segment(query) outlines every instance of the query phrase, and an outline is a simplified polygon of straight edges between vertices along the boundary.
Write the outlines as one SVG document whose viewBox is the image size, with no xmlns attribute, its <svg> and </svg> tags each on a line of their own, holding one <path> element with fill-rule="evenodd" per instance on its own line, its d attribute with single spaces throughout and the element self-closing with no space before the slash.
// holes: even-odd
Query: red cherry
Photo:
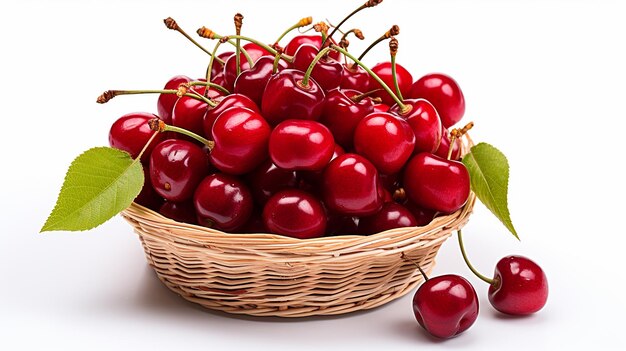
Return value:
<svg viewBox="0 0 626 351">
<path fill-rule="evenodd" d="M 295 189 L 288 189 L 280 191 L 272 196 L 267 202 L 263 211 L 263 218 L 265 226 L 273 233 L 284 235 L 296 238 L 305 239 L 319 237 L 324 235 L 326 227 L 326 217 L 324 209 L 320 201 L 313 196 L 303 191 Z"/>
<path fill-rule="evenodd" d="M 373 112 L 373 104 L 370 98 L 365 98 L 355 102 L 352 98 L 360 94 L 360 91 L 345 89 L 337 89 L 329 92 L 326 96 L 320 120 L 321 123 L 327 126 L 333 135 L 336 143 L 347 149 L 351 149 L 353 144 L 354 131 L 358 123 L 367 115 Z"/>
<path fill-rule="evenodd" d="M 211 133 L 212 138 L 215 142 L 215 146 L 210 154 L 211 163 L 217 168 L 225 173 L 237 175 L 249 172 L 255 168 L 268 157 L 268 144 L 271 131 L 270 127 L 260 114 L 248 109 L 241 107 L 233 107 L 222 112 L 214 122 Z"/>
<path fill-rule="evenodd" d="M 422 77 L 413 84 L 408 95 L 411 98 L 422 98 L 431 102 L 438 112 L 444 127 L 448 128 L 461 120 L 465 111 L 465 103 L 463 93 L 455 80 L 445 74 L 433 73 Z"/>
<path fill-rule="evenodd" d="M 322 39 L 321 35 L 299 35 L 295 37 L 285 46 L 284 51 L 285 55 L 294 56 L 299 47 L 305 44 L 311 44 L 315 46 L 318 50 L 321 49 Z M 331 51 L 329 55 L 336 60 L 338 60 L 341 58 L 341 54 L 335 51 Z"/>
<path fill-rule="evenodd" d="M 381 210 L 375 214 L 370 216 L 360 218 L 359 223 L 359 232 L 365 234 L 372 234 L 396 228 L 417 226 L 416 220 L 409 210 L 405 207 L 395 202 L 388 202 L 383 205 Z"/>
<path fill-rule="evenodd" d="M 111 127 L 109 134 L 109 143 L 111 147 L 128 152 L 133 159 L 137 158 L 139 154 L 154 133 L 150 128 L 147 122 L 157 117 L 151 113 L 138 112 L 124 115 L 115 121 Z M 152 151 L 157 144 L 164 139 L 163 134 L 159 133 L 148 147 L 142 156 L 141 161 L 146 164 Z"/>
<path fill-rule="evenodd" d="M 215 59 L 211 68 L 211 79 L 213 82 L 213 78 L 220 74 L 221 74 L 223 78 L 223 72 L 224 64 L 223 64 L 216 60 Z M 226 52 L 223 52 L 217 55 L 217 57 L 225 62 L 226 60 L 234 54 L 234 52 L 230 51 Z"/>
<path fill-rule="evenodd" d="M 271 134 L 269 142 L 269 154 L 274 164 L 283 169 L 290 170 L 301 170 L 318 171 L 323 169 L 329 162 L 333 154 L 335 147 L 335 143 L 332 135 L 329 129 L 320 123 L 314 121 L 290 119 L 282 122 L 275 127 Z"/>
<path fill-rule="evenodd" d="M 181 96 L 174 106 L 172 118 L 172 125 L 188 130 L 199 135 L 204 136 L 203 120 L 205 114 L 209 108 L 209 106 L 206 102 L 193 98 L 185 96 Z M 199 94 L 204 94 L 206 89 L 205 87 L 193 87 Z M 210 89 L 210 97 L 215 97 L 217 93 L 215 89 Z"/>
<path fill-rule="evenodd" d="M 311 73 L 311 77 L 320 85 L 325 92 L 339 87 L 341 82 L 343 68 L 341 63 L 329 56 L 321 58 L 315 65 Z M 310 44 L 304 44 L 299 47 L 294 56 L 293 61 L 293 68 L 306 72 L 309 66 L 319 52 L 320 49 Z"/>
<path fill-rule="evenodd" d="M 379 104 L 374 104 L 374 112 L 388 112 L 390 108 L 390 106 L 386 104 L 382 103 L 377 103 Z"/>
<path fill-rule="evenodd" d="M 274 56 L 261 56 L 256 62 L 254 66 L 250 69 L 242 72 L 236 79 L 234 85 L 234 92 L 249 97 L 257 106 L 261 106 L 263 92 L 268 81 L 273 73 L 274 60 Z M 287 63 L 280 59 L 277 68 L 277 72 L 287 68 Z"/>
<path fill-rule="evenodd" d="M 383 188 L 380 182 L 377 171 L 373 164 L 361 155 L 351 153 L 347 153 L 337 157 L 329 163 L 323 174 L 322 180 L 323 196 L 324 202 L 330 210 L 345 215 L 364 216 L 371 215 L 379 211 L 383 205 Z"/>
<path fill-rule="evenodd" d="M 161 196 L 170 201 L 177 202 L 181 202 L 191 198 L 197 185 L 209 171 L 209 162 L 207 154 L 200 146 L 185 140 L 177 140 L 169 139 L 163 141 L 157 145 L 151 154 L 150 161 L 150 177 L 151 183 L 157 193 Z"/>
<path fill-rule="evenodd" d="M 431 153 L 436 151 L 441 143 L 442 133 L 442 126 L 441 121 L 434 107 L 427 100 L 421 99 L 407 99 L 402 102 L 407 106 L 411 106 L 410 112 L 402 114 L 400 107 L 396 104 L 390 108 L 389 112 L 403 118 L 407 121 L 415 135 L 416 140 L 414 154 L 423 151 Z"/>
<path fill-rule="evenodd" d="M 424 208 L 416 205 L 413 202 L 409 201 L 405 203 L 405 207 L 409 210 L 414 217 L 416 221 L 416 226 L 425 226 L 429 224 L 434 219 L 436 215 L 436 211 Z"/>
<path fill-rule="evenodd" d="M 354 146 L 357 153 L 364 156 L 374 164 L 379 171 L 384 174 L 392 174 L 401 170 L 407 161 L 412 155 L 415 143 L 415 136 L 409 125 L 406 121 L 391 114 L 387 113 L 374 112 L 368 115 L 361 120 L 355 128 L 354 137 Z"/>
<path fill-rule="evenodd" d="M 413 80 L 412 76 L 409 71 L 397 63 L 396 64 L 396 76 L 398 81 L 398 85 L 403 96 L 408 96 Z M 392 67 L 390 62 L 380 62 L 370 69 L 377 75 L 395 92 L 392 71 Z M 373 94 L 373 95 L 381 98 L 384 103 L 391 106 L 396 102 L 392 98 L 386 91 L 382 90 Z M 382 89 L 382 86 L 371 77 L 369 87 L 367 90 Z"/>
<path fill-rule="evenodd" d="M 225 62 L 223 70 L 224 74 L 224 79 L 225 85 L 223 85 L 227 90 L 232 92 L 234 87 L 234 83 L 237 77 L 236 54 L 233 53 Z M 253 63 L 259 58 L 264 55 L 270 55 L 270 53 L 264 50 L 264 49 L 253 43 L 246 43 L 243 47 L 247 52 L 252 60 Z M 250 65 L 245 55 L 241 51 L 240 56 L 240 72 L 242 72 L 250 69 Z"/>
<path fill-rule="evenodd" d="M 227 96 L 216 98 L 217 106 L 208 109 L 203 117 L 203 131 L 206 138 L 212 141 L 212 131 L 213 125 L 218 116 L 224 111 L 233 107 L 243 107 L 260 114 L 260 112 L 256 104 L 249 98 L 244 95 L 238 94 L 231 94 Z"/>
<path fill-rule="evenodd" d="M 159 116 L 166 124 L 171 124 L 172 118 L 172 114 L 174 106 L 178 98 L 178 96 L 174 94 L 160 94 L 157 103 L 157 111 Z M 186 76 L 182 75 L 178 75 L 171 78 L 165 85 L 163 89 L 166 90 L 173 89 L 175 90 L 179 88 L 180 84 L 188 83 L 192 81 L 192 79 Z"/>
<path fill-rule="evenodd" d="M 271 125 L 275 125 L 287 119 L 318 120 L 322 110 L 325 96 L 323 90 L 313 79 L 309 79 L 308 84 L 306 87 L 301 84 L 304 77 L 304 72 L 293 69 L 286 69 L 270 77 L 263 93 L 261 109 L 263 115 Z"/>
<path fill-rule="evenodd" d="M 500 312 L 513 315 L 524 315 L 534 313 L 543 308 L 546 303 L 548 295 L 548 284 L 546 276 L 541 267 L 531 260 L 522 256 L 508 256 L 501 259 L 496 266 L 492 285 L 489 288 L 488 294 L 490 303 Z"/>
<path fill-rule="evenodd" d="M 178 222 L 193 224 L 197 224 L 197 220 L 194 207 L 192 201 L 178 202 L 173 202 L 167 201 L 160 207 L 159 212 L 162 215 Z"/>
<path fill-rule="evenodd" d="M 145 207 L 150 209 L 156 211 L 160 208 L 164 201 L 162 197 L 158 195 L 152 186 L 150 179 L 149 165 L 143 165 L 144 179 L 144 184 L 141 191 L 138 196 L 134 200 L 134 202 Z"/>
<path fill-rule="evenodd" d="M 450 144 L 450 139 L 448 130 L 444 127 L 442 127 L 442 135 L 441 144 L 435 152 L 435 154 L 443 158 L 447 158 L 449 150 Z M 453 146 L 453 150 L 450 159 L 457 160 L 461 159 L 461 149 L 462 143 L 461 139 L 456 138 Z"/>
<path fill-rule="evenodd" d="M 425 152 L 422 152 L 412 157 L 408 163 L 404 172 L 403 181 L 404 188 L 409 199 L 419 206 L 445 213 L 451 213 L 462 207 L 466 202 L 469 196 L 470 190 L 470 179 L 469 174 L 466 168 L 461 162 L 448 160 L 442 158 Z"/>
<path fill-rule="evenodd" d="M 199 224 L 227 231 L 234 231 L 242 227 L 250 219 L 253 209 L 252 197 L 249 190 L 243 182 L 236 177 L 220 173 L 216 173 L 206 177 L 201 181 L 196 190 L 193 197 L 193 201 Z"/>
<path fill-rule="evenodd" d="M 296 172 L 282 169 L 273 164 L 271 160 L 267 160 L 247 175 L 248 184 L 249 184 L 255 201 L 260 205 L 264 205 L 271 196 L 277 192 L 289 188 L 295 188 L 297 184 Z"/>
<path fill-rule="evenodd" d="M 344 64 L 343 66 L 341 82 L 340 85 L 342 89 L 350 89 L 359 91 L 364 92 L 368 90 L 369 84 L 369 80 L 370 76 L 364 69 L 359 66 L 355 64 Z"/>
<path fill-rule="evenodd" d="M 455 275 L 443 275 L 426 280 L 417 290 L 413 299 L 413 308 L 415 316 L 419 324 L 431 334 L 439 338 L 449 338 L 459 334 L 471 327 L 477 318 L 479 309 L 478 299 L 474 288 L 465 278 Z"/>
</svg>

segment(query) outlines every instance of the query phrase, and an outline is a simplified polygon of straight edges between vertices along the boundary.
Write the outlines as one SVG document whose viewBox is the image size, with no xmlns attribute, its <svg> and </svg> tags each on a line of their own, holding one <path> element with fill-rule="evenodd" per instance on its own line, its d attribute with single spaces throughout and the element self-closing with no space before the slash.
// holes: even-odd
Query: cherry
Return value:
<svg viewBox="0 0 626 351">
<path fill-rule="evenodd" d="M 224 74 L 225 88 L 230 91 L 233 91 L 235 81 L 237 77 L 237 67 L 236 60 L 237 56 L 234 52 L 225 62 L 223 70 Z M 250 57 L 253 63 L 259 58 L 264 55 L 268 55 L 271 54 L 261 47 L 253 43 L 246 43 L 243 47 Z M 239 65 L 241 73 L 251 68 L 250 64 L 244 54 L 241 51 L 239 55 L 240 59 Z"/>
<path fill-rule="evenodd" d="M 321 184 L 323 173 L 323 169 L 318 171 L 305 171 L 301 170 L 296 172 L 296 176 L 298 180 L 298 187 L 302 190 L 308 191 L 312 193 L 318 193 L 321 189 Z M 333 160 L 337 157 L 341 155 L 345 154 L 345 151 L 340 145 L 336 144 L 334 146 L 333 153 L 329 161 L 329 162 Z"/>
<path fill-rule="evenodd" d="M 145 207 L 156 211 L 160 208 L 164 201 L 164 199 L 158 195 L 154 189 L 151 184 L 150 177 L 149 165 L 143 165 L 144 183 L 142 188 L 139 194 L 134 200 L 134 202 Z"/>
<path fill-rule="evenodd" d="M 143 112 L 131 113 L 122 116 L 115 121 L 111 127 L 109 134 L 109 143 L 111 147 L 119 149 L 128 152 L 133 159 L 137 158 L 146 144 L 155 132 L 151 130 L 148 121 L 158 117 L 152 114 Z M 150 154 L 156 145 L 165 138 L 160 132 L 146 149 L 141 157 L 141 161 L 145 164 L 149 162 Z"/>
<path fill-rule="evenodd" d="M 449 152 L 450 144 L 450 136 L 448 131 L 449 130 L 442 126 L 442 133 L 441 144 L 434 153 L 439 156 L 446 159 Z M 460 138 L 455 138 L 451 155 L 450 159 L 457 160 L 461 159 L 461 151 L 462 142 Z"/>
<path fill-rule="evenodd" d="M 522 256 L 511 255 L 503 258 L 497 263 L 493 280 L 488 291 L 489 300 L 493 307 L 503 313 L 514 315 L 525 315 L 534 313 L 543 308 L 546 303 L 548 295 L 548 285 L 546 275 L 539 265 L 527 258 Z"/>
<path fill-rule="evenodd" d="M 168 139 L 163 141 L 156 146 L 150 156 L 150 177 L 151 183 L 157 193 L 169 201 L 180 202 L 190 199 L 193 195 L 195 188 L 209 171 L 209 162 L 207 154 L 201 147 L 189 141 Z"/>
<path fill-rule="evenodd" d="M 192 201 L 178 202 L 173 202 L 167 201 L 160 207 L 159 212 L 162 215 L 178 222 L 193 224 L 197 224 L 197 219 L 195 213 L 195 209 L 193 205 Z"/>
<path fill-rule="evenodd" d="M 379 211 L 383 205 L 383 188 L 380 182 L 377 171 L 373 164 L 364 157 L 360 155 L 351 153 L 347 153 L 337 157 L 329 163 L 324 172 L 322 178 L 323 198 L 325 203 L 329 210 L 345 215 L 364 216 L 371 215 Z"/>
<path fill-rule="evenodd" d="M 243 174 L 251 171 L 267 158 L 271 128 L 260 114 L 244 107 L 233 107 L 221 113 L 214 122 L 211 132 L 212 139 L 216 142 L 210 154 L 211 163 L 222 172 L 236 175 Z"/>
<path fill-rule="evenodd" d="M 439 73 L 432 73 L 424 76 L 417 80 L 412 86 L 409 93 L 407 95 L 411 98 L 422 98 L 431 102 L 438 112 L 444 127 L 448 128 L 460 121 L 464 114 L 465 110 L 465 102 L 463 94 L 456 81 L 447 75 Z"/>
<path fill-rule="evenodd" d="M 413 310 L 418 323 L 432 335 L 439 338 L 449 338 L 459 334 L 471 327 L 477 318 L 479 309 L 478 297 L 474 288 L 466 279 L 460 276 L 448 274 L 428 279 L 418 288 L 413 299 Z"/>
<path fill-rule="evenodd" d="M 231 51 L 226 51 L 228 52 L 223 52 L 216 56 L 218 58 L 223 61 L 223 63 L 218 61 L 219 60 L 214 60 L 214 61 L 211 67 L 211 73 L 212 81 L 214 80 L 216 76 L 221 74 L 223 80 L 223 76 L 224 64 L 228 58 L 232 56 L 235 53 Z"/>
<path fill-rule="evenodd" d="M 363 118 L 374 110 L 372 101 L 369 97 L 355 100 L 355 97 L 361 94 L 359 91 L 347 89 L 337 89 L 331 91 L 326 95 L 323 108 L 320 119 L 320 122 L 327 126 L 332 133 L 336 143 L 347 149 L 352 148 L 353 143 L 354 131 L 357 125 Z"/>
<path fill-rule="evenodd" d="M 413 83 L 413 78 L 409 71 L 396 62 L 396 74 L 398 85 L 403 96 L 407 96 Z M 394 85 L 391 62 L 381 62 L 372 67 L 371 70 L 383 80 L 388 86 L 393 87 Z M 385 104 L 392 105 L 395 103 L 393 98 L 385 91 L 379 91 L 373 95 L 379 97 L 380 97 Z M 368 90 L 380 89 L 382 87 L 377 81 L 370 77 L 370 82 Z"/>
<path fill-rule="evenodd" d="M 224 97 L 217 97 L 215 101 L 218 102 L 216 106 L 208 109 L 203 117 L 203 130 L 204 134 L 208 139 L 212 140 L 212 131 L 213 125 L 218 116 L 224 111 L 233 107 L 243 107 L 258 113 L 260 112 L 256 104 L 249 98 L 241 94 L 231 94 Z"/>
<path fill-rule="evenodd" d="M 257 106 L 261 106 L 263 92 L 267 83 L 274 72 L 274 64 L 275 58 L 271 56 L 261 56 L 256 62 L 254 66 L 248 70 L 241 72 L 234 82 L 234 92 L 249 97 Z M 278 72 L 287 68 L 287 63 L 280 59 L 276 67 Z"/>
<path fill-rule="evenodd" d="M 354 146 L 357 153 L 364 156 L 373 163 L 380 172 L 384 174 L 392 174 L 401 170 L 407 161 L 412 155 L 415 143 L 415 136 L 409 125 L 406 121 L 388 113 L 375 112 L 368 115 L 361 120 L 355 128 L 354 137 Z"/>
<path fill-rule="evenodd" d="M 334 139 L 329 129 L 325 126 L 318 122 L 305 120 L 290 119 L 282 122 L 275 127 L 271 134 L 269 142 L 269 153 L 272 160 L 278 167 L 288 170 L 301 170 L 318 171 L 323 169 L 328 163 L 332 157 L 335 146 Z"/>
<path fill-rule="evenodd" d="M 284 51 L 285 54 L 291 56 L 295 55 L 296 51 L 303 45 L 310 44 L 314 46 L 319 50 L 321 49 L 322 39 L 322 35 L 300 35 L 295 37 L 285 46 Z M 337 52 L 333 51 L 329 55 L 336 60 L 338 60 L 341 58 L 341 54 Z"/>
<path fill-rule="evenodd" d="M 405 119 L 411 127 L 416 139 L 414 153 L 422 151 L 433 153 L 438 149 L 441 142 L 442 134 L 442 126 L 441 121 L 434 107 L 427 100 L 421 99 L 405 99 L 402 103 L 412 107 L 408 112 L 403 113 L 400 107 L 396 104 L 389 109 L 389 113 L 397 115 Z"/>
<path fill-rule="evenodd" d="M 341 82 L 343 68 L 341 64 L 330 56 L 324 56 L 315 63 L 312 71 L 311 76 L 320 86 L 325 92 L 339 87 Z M 304 44 L 299 47 L 294 56 L 293 61 L 293 68 L 306 72 L 320 50 L 316 47 L 310 44 Z"/>
<path fill-rule="evenodd" d="M 226 231 L 234 231 L 244 226 L 251 216 L 253 209 L 253 204 L 252 197 L 248 188 L 242 181 L 235 177 L 221 173 L 216 173 L 208 176 L 203 179 L 198 186 L 193 196 L 193 201 L 199 223 L 202 225 L 215 228 Z"/>
<path fill-rule="evenodd" d="M 368 90 L 369 84 L 369 75 L 364 69 L 359 66 L 355 64 L 344 64 L 343 66 L 341 82 L 340 83 L 341 88 L 346 89 L 351 89 L 364 92 Z"/>
<path fill-rule="evenodd" d="M 374 105 L 374 111 L 377 112 L 388 112 L 390 108 L 390 106 L 386 104 L 382 103 L 377 103 L 375 104 Z"/>
<path fill-rule="evenodd" d="M 275 125 L 287 119 L 318 120 L 322 110 L 325 96 L 323 90 L 314 80 L 310 79 L 306 82 L 303 81 L 305 76 L 303 71 L 292 69 L 286 69 L 270 77 L 263 93 L 261 109 L 263 115 L 271 125 Z"/>
<path fill-rule="evenodd" d="M 204 135 L 203 120 L 205 114 L 209 107 L 207 102 L 196 99 L 186 96 L 182 96 L 177 101 L 174 106 L 172 118 L 172 125 L 188 130 L 199 135 Z M 211 88 L 209 91 L 209 97 L 212 98 L 220 95 L 219 91 Z M 192 88 L 201 95 L 204 95 L 206 88 L 201 86 Z"/>
<path fill-rule="evenodd" d="M 434 219 L 436 215 L 436 211 L 429 209 L 421 207 L 417 205 L 410 201 L 407 201 L 404 205 L 410 212 L 414 217 L 416 222 L 416 226 L 425 226 L 429 224 Z"/>
<path fill-rule="evenodd" d="M 416 220 L 409 210 L 405 207 L 395 202 L 388 202 L 383 205 L 381 210 L 375 214 L 370 216 L 360 218 L 358 226 L 359 232 L 365 234 L 372 234 L 396 228 L 417 226 Z"/>
<path fill-rule="evenodd" d="M 304 239 L 320 237 L 324 235 L 326 227 L 326 215 L 323 207 L 320 201 L 313 196 L 303 191 L 296 189 L 287 189 L 278 192 L 271 197 L 264 206 L 263 215 L 263 220 L 266 227 L 270 232 L 297 238 Z"/>
<path fill-rule="evenodd" d="M 297 186 L 298 182 L 295 171 L 281 169 L 271 162 L 271 160 L 267 160 L 247 175 L 247 181 L 250 186 L 254 199 L 259 205 L 264 205 L 271 196 L 280 190 L 288 188 L 294 188 Z"/>
<path fill-rule="evenodd" d="M 448 160 L 425 152 L 421 152 L 411 158 L 407 164 L 404 172 L 403 181 L 404 188 L 409 199 L 419 206 L 429 209 L 445 213 L 451 213 L 462 207 L 466 202 L 469 196 L 470 190 L 470 179 L 469 174 L 466 168 L 461 162 Z"/>
<path fill-rule="evenodd" d="M 160 94 L 157 103 L 157 110 L 159 117 L 167 123 L 171 125 L 172 119 L 172 114 L 174 106 L 179 96 L 172 94 Z M 175 90 L 179 88 L 180 84 L 188 83 L 192 81 L 192 79 L 186 76 L 182 75 L 178 75 L 171 78 L 165 85 L 163 89 L 166 90 L 173 89 Z"/>
</svg>

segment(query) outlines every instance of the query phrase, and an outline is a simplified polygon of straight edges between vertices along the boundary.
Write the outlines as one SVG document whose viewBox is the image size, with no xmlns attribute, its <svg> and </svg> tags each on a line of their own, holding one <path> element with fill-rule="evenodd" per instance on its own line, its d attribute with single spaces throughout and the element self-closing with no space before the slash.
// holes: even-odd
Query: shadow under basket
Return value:
<svg viewBox="0 0 626 351">
<path fill-rule="evenodd" d="M 342 314 L 376 307 L 405 295 L 424 280 L 415 263 L 428 273 L 432 271 L 436 254 L 444 241 L 455 231 L 463 227 L 468 221 L 475 202 L 475 196 L 472 192 L 464 207 L 452 214 L 435 218 L 428 226 L 399 228 L 367 236 L 335 236 L 303 240 L 271 234 L 231 234 L 208 228 L 174 221 L 134 203 L 121 214 L 133 226 L 141 241 L 149 264 L 154 268 L 160 280 L 171 290 L 186 299 L 210 309 L 255 316 L 299 317 Z M 465 138 L 464 152 L 471 144 L 470 138 Z"/>
</svg>

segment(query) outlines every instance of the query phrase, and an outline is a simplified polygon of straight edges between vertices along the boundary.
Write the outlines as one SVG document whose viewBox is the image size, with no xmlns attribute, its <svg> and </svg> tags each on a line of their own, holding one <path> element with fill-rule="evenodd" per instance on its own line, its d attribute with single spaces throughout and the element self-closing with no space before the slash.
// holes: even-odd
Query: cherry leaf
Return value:
<svg viewBox="0 0 626 351">
<path fill-rule="evenodd" d="M 479 143 L 471 148 L 470 152 L 465 155 L 462 160 L 469 172 L 471 181 L 471 188 L 478 198 L 505 226 L 519 241 L 518 235 L 511 220 L 508 205 L 508 193 L 509 165 L 506 156 L 500 151 L 492 145 L 485 143 Z"/>
<path fill-rule="evenodd" d="M 129 154 L 123 151 L 107 147 L 95 147 L 78 156 L 72 163 L 69 168 L 55 206 L 40 232 L 61 230 L 74 231 L 89 230 L 105 222 L 129 206 L 141 190 L 144 182 L 144 175 L 141 163 L 132 159 Z"/>
</svg>

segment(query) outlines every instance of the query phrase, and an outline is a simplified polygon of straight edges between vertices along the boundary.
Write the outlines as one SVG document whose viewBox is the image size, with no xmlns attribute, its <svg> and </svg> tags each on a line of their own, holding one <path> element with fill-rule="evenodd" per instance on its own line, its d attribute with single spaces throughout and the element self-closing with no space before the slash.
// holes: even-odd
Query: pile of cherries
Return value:
<svg viewBox="0 0 626 351">
<path fill-rule="evenodd" d="M 303 239 L 346 234 L 368 235 L 395 228 L 428 225 L 435 216 L 453 213 L 465 205 L 470 193 L 470 176 L 461 159 L 461 130 L 451 128 L 464 117 L 465 105 L 463 94 L 455 80 L 445 74 L 433 73 L 414 80 L 410 72 L 395 62 L 398 28 L 394 26 L 373 43 L 389 40 L 390 60 L 367 67 L 347 51 L 349 33 L 362 38 L 360 30 L 346 31 L 339 41 L 333 35 L 340 33 L 337 26 L 329 33 L 328 25 L 319 22 L 312 27 L 319 33 L 296 35 L 283 47 L 278 43 L 290 30 L 311 25 L 310 17 L 300 20 L 271 45 L 240 35 L 242 15 L 235 15 L 236 35 L 222 36 L 202 26 L 197 32 L 200 37 L 217 40 L 214 51 L 206 50 L 188 35 L 170 18 L 165 20 L 166 26 L 183 34 L 211 56 L 205 77 L 195 79 L 182 75 L 171 78 L 162 90 L 131 91 L 113 90 L 105 92 L 97 101 L 103 103 L 118 95 L 149 93 L 158 93 L 157 114 L 141 112 L 124 115 L 112 124 L 109 136 L 110 145 L 142 160 L 146 182 L 135 202 L 177 221 L 201 225 L 232 233 L 271 233 Z M 448 337 L 467 329 L 475 320 L 478 310 L 475 290 L 463 278 L 441 282 L 445 276 L 429 279 L 416 294 L 414 307 L 418 321 L 435 336 Z M 218 53 L 218 47 L 233 43 L 235 50 Z M 374 6 L 381 1 L 367 1 L 360 9 Z M 465 303 L 456 303 L 455 295 L 464 295 Z M 432 311 L 444 306 L 444 311 Z M 507 281 L 498 277 L 499 284 Z"/>
</svg>

